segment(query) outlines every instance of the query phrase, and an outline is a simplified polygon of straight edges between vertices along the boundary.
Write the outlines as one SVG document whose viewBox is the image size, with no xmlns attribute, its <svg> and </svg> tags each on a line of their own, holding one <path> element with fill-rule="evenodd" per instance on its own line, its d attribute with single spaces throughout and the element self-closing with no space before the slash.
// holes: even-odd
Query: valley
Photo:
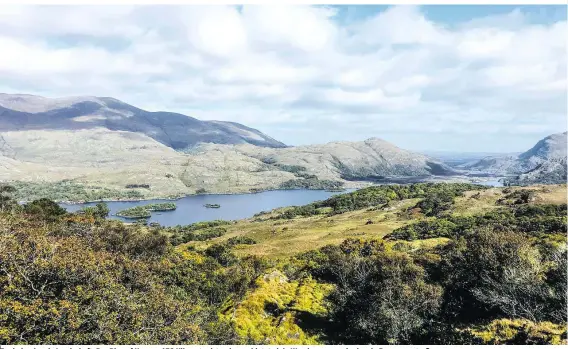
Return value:
<svg viewBox="0 0 568 349">
<path fill-rule="evenodd" d="M 374 184 L 425 182 L 471 182 L 496 181 L 504 177 L 509 183 L 560 183 L 565 181 L 566 133 L 553 135 L 537 143 L 533 149 L 519 155 L 473 159 L 484 154 L 465 154 L 456 160 L 439 154 L 447 163 L 434 157 L 402 149 L 379 138 L 372 138 L 358 142 L 341 142 L 291 147 L 244 125 L 218 122 L 204 122 L 179 114 L 144 111 L 114 99 L 93 97 L 74 97 L 51 99 L 37 96 L 0 94 L 0 181 L 10 183 L 19 188 L 19 201 L 28 201 L 42 197 L 61 202 L 82 202 L 122 200 L 174 199 L 197 194 L 237 194 L 282 189 L 315 189 L 360 188 Z"/>
<path fill-rule="evenodd" d="M 0 349 L 264 349 L 315 349 L 319 346 L 344 349 L 421 348 L 518 345 L 568 346 L 568 257 L 567 6 L 530 1 L 530 5 L 436 5 L 420 2 L 405 4 L 321 4 L 274 2 L 203 5 L 157 2 L 82 5 L 74 2 L 53 6 L 21 2 L 0 7 L 0 318 Z"/>
</svg>

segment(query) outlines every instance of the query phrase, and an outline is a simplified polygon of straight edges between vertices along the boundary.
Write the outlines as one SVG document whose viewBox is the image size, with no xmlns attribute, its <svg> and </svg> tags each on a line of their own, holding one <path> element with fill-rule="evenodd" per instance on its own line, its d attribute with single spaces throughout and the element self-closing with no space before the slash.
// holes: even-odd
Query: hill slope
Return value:
<svg viewBox="0 0 568 349">
<path fill-rule="evenodd" d="M 258 158 L 268 163 L 292 166 L 304 167 L 308 173 L 316 174 L 321 177 L 332 179 L 358 180 L 371 179 L 379 177 L 398 176 L 409 176 L 448 175 L 454 173 L 452 169 L 438 161 L 418 153 L 407 151 L 378 138 L 373 138 L 360 142 L 335 142 L 318 145 L 312 145 L 278 149 L 269 149 L 244 146 L 238 147 L 242 152 L 253 157 Z"/>
<path fill-rule="evenodd" d="M 139 188 L 139 197 L 150 198 L 180 196 L 201 192 L 214 193 L 235 193 L 284 188 L 332 188 L 341 185 L 348 187 L 359 187 L 365 184 L 356 180 L 374 176 L 425 176 L 451 170 L 444 165 L 425 156 L 405 151 L 378 140 L 349 143 L 333 143 L 320 145 L 274 149 L 249 145 L 238 145 L 202 144 L 185 153 L 176 151 L 143 134 L 97 128 L 87 130 L 61 130 L 13 131 L 0 133 L 0 156 L 6 159 L 0 167 L 0 181 L 53 182 L 68 180 L 85 186 L 122 191 L 132 184 L 147 184 L 149 189 Z M 119 196 L 104 197 L 108 199 L 123 197 Z M 64 195 L 65 201 L 72 198 Z"/>
</svg>

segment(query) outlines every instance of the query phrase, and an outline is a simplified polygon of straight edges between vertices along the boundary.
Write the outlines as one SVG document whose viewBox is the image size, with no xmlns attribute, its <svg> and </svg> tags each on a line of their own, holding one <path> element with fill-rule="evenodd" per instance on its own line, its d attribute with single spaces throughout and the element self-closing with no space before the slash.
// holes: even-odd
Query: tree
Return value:
<svg viewBox="0 0 568 349">
<path fill-rule="evenodd" d="M 343 254 L 338 254 L 336 249 L 328 262 L 337 286 L 328 299 L 331 305 L 330 320 L 336 326 L 331 330 L 335 342 L 351 344 L 397 344 L 410 343 L 411 337 L 421 330 L 437 312 L 441 301 L 442 290 L 440 286 L 427 283 L 424 269 L 413 262 L 412 258 L 407 253 L 384 251 L 383 247 L 367 245 L 357 248 L 352 241 L 342 246 Z"/>
<path fill-rule="evenodd" d="M 14 193 L 17 191 L 13 186 L 9 185 L 0 185 L 0 211 L 3 212 L 8 210 L 13 207 L 16 203 L 16 202 L 13 197 Z"/>
<path fill-rule="evenodd" d="M 24 205 L 24 212 L 27 214 L 33 215 L 43 220 L 51 222 L 57 220 L 61 216 L 67 213 L 67 211 L 56 203 L 48 199 L 42 198 L 44 199 L 35 200 L 30 203 Z"/>
<path fill-rule="evenodd" d="M 487 227 L 468 235 L 466 239 L 450 244 L 443 254 L 443 265 L 441 275 L 445 275 L 447 288 L 444 313 L 449 316 L 454 315 L 461 319 L 493 319 L 498 317 L 523 318 L 533 321 L 555 321 L 554 315 L 547 308 L 547 304 L 554 301 L 549 298 L 559 292 L 553 292 L 554 285 L 562 283 L 562 273 L 558 272 L 557 281 L 552 284 L 547 283 L 546 274 L 550 264 L 527 237 L 518 233 L 497 230 Z M 565 310 L 566 304 L 564 299 L 564 304 L 556 303 Z"/>
<path fill-rule="evenodd" d="M 89 215 L 95 218 L 103 219 L 109 216 L 110 210 L 107 204 L 105 203 L 98 203 L 93 207 L 87 207 L 83 208 L 80 212 L 86 215 Z"/>
</svg>

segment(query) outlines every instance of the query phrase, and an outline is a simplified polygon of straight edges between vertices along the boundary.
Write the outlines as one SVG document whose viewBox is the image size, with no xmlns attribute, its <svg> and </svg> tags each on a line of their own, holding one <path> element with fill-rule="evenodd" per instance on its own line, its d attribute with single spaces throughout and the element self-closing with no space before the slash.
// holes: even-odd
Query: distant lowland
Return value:
<svg viewBox="0 0 568 349">
<path fill-rule="evenodd" d="M 399 183 L 423 181 L 482 181 L 486 178 L 500 178 L 502 183 L 523 185 L 566 183 L 566 132 L 551 135 L 539 141 L 530 150 L 517 154 L 498 154 L 456 157 L 445 154 L 422 154 L 402 149 L 377 137 L 358 142 L 338 142 L 301 146 L 289 146 L 255 129 L 237 123 L 221 121 L 204 121 L 178 113 L 146 111 L 113 98 L 103 97 L 80 97 L 48 98 L 31 95 L 0 94 L 0 180 L 17 186 L 21 201 L 45 197 L 57 201 L 133 200 L 160 198 L 177 198 L 193 194 L 242 193 L 281 189 L 322 189 L 359 188 L 374 183 Z"/>
</svg>

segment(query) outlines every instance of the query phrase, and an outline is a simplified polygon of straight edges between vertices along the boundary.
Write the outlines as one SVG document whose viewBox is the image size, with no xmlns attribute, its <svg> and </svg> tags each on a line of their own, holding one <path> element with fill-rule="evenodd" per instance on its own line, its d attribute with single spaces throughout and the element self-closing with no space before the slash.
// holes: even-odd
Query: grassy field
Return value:
<svg viewBox="0 0 568 349">
<path fill-rule="evenodd" d="M 408 208 L 412 207 L 421 199 L 409 199 L 400 201 L 385 209 L 369 208 L 345 213 L 329 217 L 325 214 L 309 217 L 299 217 L 292 219 L 270 219 L 285 209 L 280 209 L 249 219 L 238 221 L 234 224 L 225 226 L 228 231 L 223 236 L 207 241 L 192 242 L 188 244 L 200 249 L 205 248 L 211 244 L 223 242 L 237 236 L 245 236 L 255 240 L 257 244 L 249 245 L 236 245 L 235 252 L 240 255 L 248 255 L 269 256 L 273 258 L 289 257 L 298 253 L 316 249 L 329 244 L 338 244 L 348 238 L 357 238 L 366 239 L 383 237 L 397 228 L 424 218 L 421 214 L 410 215 L 405 212 Z M 497 200 L 504 197 L 506 188 L 490 188 L 486 190 L 466 192 L 463 197 L 457 197 L 451 210 L 452 214 L 469 216 L 493 210 L 499 206 Z M 535 203 L 553 203 L 557 204 L 566 203 L 567 191 L 566 185 L 542 185 L 523 188 L 536 191 Z M 433 239 L 421 241 L 405 242 L 411 249 L 441 243 L 447 239 Z"/>
</svg>

